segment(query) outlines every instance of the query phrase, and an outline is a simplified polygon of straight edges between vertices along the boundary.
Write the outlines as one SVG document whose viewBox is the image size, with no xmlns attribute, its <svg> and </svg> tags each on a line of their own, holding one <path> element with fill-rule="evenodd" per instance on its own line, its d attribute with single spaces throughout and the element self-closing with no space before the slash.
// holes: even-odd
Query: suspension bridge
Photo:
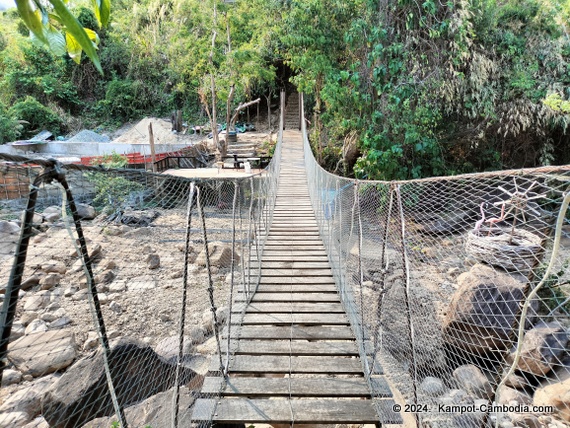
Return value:
<svg viewBox="0 0 570 428">
<path fill-rule="evenodd" d="M 367 424 L 402 423 L 398 413 L 392 410 L 394 401 L 380 365 L 376 364 L 374 372 L 364 375 L 354 334 L 340 300 L 310 200 L 304 163 L 302 134 L 298 131 L 286 131 L 283 136 L 283 142 L 278 191 L 271 225 L 261 259 L 253 261 L 261 267 L 260 281 L 257 291 L 246 308 L 241 328 L 237 329 L 235 350 L 229 364 L 230 377 L 206 377 L 202 392 L 209 395 L 221 391 L 221 398 L 199 399 L 196 404 L 193 419 L 227 424 L 246 423 L 322 424 L 345 423 L 363 423 Z M 373 382 L 376 390 L 381 390 L 383 397 L 372 401 L 367 382 Z M 218 370 L 218 358 L 213 358 L 212 371 Z M 383 409 L 378 414 L 376 407 Z"/>
</svg>

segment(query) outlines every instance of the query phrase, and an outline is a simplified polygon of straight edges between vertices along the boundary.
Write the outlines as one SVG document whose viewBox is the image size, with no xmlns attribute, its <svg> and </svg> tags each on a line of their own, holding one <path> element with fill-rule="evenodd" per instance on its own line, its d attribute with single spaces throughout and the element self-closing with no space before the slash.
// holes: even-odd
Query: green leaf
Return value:
<svg viewBox="0 0 570 428">
<path fill-rule="evenodd" d="M 22 19 L 30 31 L 40 40 L 45 43 L 47 43 L 47 39 L 45 35 L 41 17 L 41 13 L 39 9 L 33 10 L 29 1 L 27 0 L 21 0 L 16 2 L 18 11 Z"/>
<path fill-rule="evenodd" d="M 48 25 L 44 30 L 44 34 L 46 35 L 47 41 L 48 46 L 54 55 L 58 56 L 62 56 L 66 54 L 66 43 L 65 38 L 62 33 L 52 26 Z"/>
<path fill-rule="evenodd" d="M 99 72 L 103 74 L 99 58 L 98 57 L 95 46 L 82 26 L 66 7 L 62 0 L 49 0 L 54 7 L 62 22 L 65 26 L 66 32 L 71 34 L 92 61 Z"/>
<path fill-rule="evenodd" d="M 106 28 L 108 24 L 110 19 L 110 14 L 111 4 L 110 0 L 98 0 L 99 6 L 100 19 L 101 25 Z"/>
<path fill-rule="evenodd" d="M 96 18 L 98 22 L 101 27 L 107 27 L 110 17 L 110 0 L 91 0 L 93 10 L 95 14 Z"/>
<path fill-rule="evenodd" d="M 82 49 L 80 45 L 74 37 L 70 33 L 66 33 L 66 44 L 68 53 L 71 58 L 78 64 L 80 63 L 82 54 Z"/>
</svg>

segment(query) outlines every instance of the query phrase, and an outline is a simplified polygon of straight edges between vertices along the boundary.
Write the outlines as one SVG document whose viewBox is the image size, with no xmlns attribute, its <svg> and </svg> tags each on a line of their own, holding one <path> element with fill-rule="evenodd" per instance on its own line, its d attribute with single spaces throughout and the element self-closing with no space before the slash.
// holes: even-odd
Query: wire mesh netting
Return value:
<svg viewBox="0 0 570 428">
<path fill-rule="evenodd" d="M 280 149 L 278 143 L 272 164 L 262 173 L 238 177 L 195 180 L 140 171 L 63 165 L 51 160 L 5 156 L 0 166 L 0 277 L 2 308 L 0 426 L 99 427 L 123 426 L 138 427 L 191 426 L 192 406 L 207 372 L 227 372 L 216 354 L 230 354 L 229 330 L 239 328 L 242 307 L 232 304 L 239 291 L 245 301 L 254 293 L 260 271 L 250 262 L 262 251 L 275 199 Z"/>
<path fill-rule="evenodd" d="M 374 382 L 375 364 L 382 366 L 401 411 L 406 426 L 459 427 L 502 426 L 557 427 L 570 425 L 570 357 L 568 350 L 570 327 L 570 229 L 567 200 L 570 181 L 570 167 L 556 167 L 399 182 L 359 181 L 335 176 L 322 169 L 315 160 L 304 128 L 305 158 L 312 203 L 344 306 L 350 318 L 373 396 L 379 397 L 383 393 Z"/>
</svg>

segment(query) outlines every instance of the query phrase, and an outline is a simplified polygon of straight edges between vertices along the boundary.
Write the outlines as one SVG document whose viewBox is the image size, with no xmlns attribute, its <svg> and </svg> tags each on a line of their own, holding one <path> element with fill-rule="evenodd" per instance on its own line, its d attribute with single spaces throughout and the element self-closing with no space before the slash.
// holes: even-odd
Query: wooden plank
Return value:
<svg viewBox="0 0 570 428">
<path fill-rule="evenodd" d="M 328 283 L 329 284 L 260 284 L 257 289 L 257 293 L 304 293 L 311 292 L 320 293 L 324 292 L 329 293 L 337 293 L 336 285 Z M 241 288 L 238 292 L 244 292 Z"/>
<path fill-rule="evenodd" d="M 347 326 L 350 324 L 346 316 L 338 314 L 289 314 L 285 313 L 277 314 L 264 314 L 246 313 L 242 321 L 242 325 L 261 325 L 300 324 L 309 325 L 307 324 L 322 325 L 343 325 Z"/>
<path fill-rule="evenodd" d="M 363 378 L 253 378 L 229 377 L 224 387 L 224 379 L 217 377 L 206 377 L 202 389 L 202 394 L 215 394 L 223 390 L 223 396 L 248 396 L 252 397 L 275 396 L 316 397 L 370 397 L 369 387 Z"/>
<path fill-rule="evenodd" d="M 191 419 L 197 421 L 201 420 L 208 421 L 213 417 L 213 421 L 217 423 L 258 423 L 269 422 L 273 423 L 318 424 L 336 424 L 340 423 L 361 424 L 373 424 L 378 422 L 378 417 L 374 408 L 372 400 L 364 400 L 356 398 L 343 400 L 335 399 L 299 399 L 291 400 L 283 399 L 279 400 L 234 398 L 221 400 L 218 404 L 216 399 L 197 399 Z"/>
<path fill-rule="evenodd" d="M 348 357 L 324 356 L 292 356 L 270 355 L 263 356 L 241 355 L 234 355 L 229 366 L 230 373 L 236 374 L 239 373 L 277 373 L 329 374 L 362 375 L 362 366 L 358 358 Z M 211 373 L 219 370 L 219 357 L 214 356 L 210 368 Z"/>
<path fill-rule="evenodd" d="M 291 326 L 273 326 L 271 329 L 263 326 L 243 326 L 237 331 L 232 328 L 232 335 L 239 335 L 239 339 L 253 339 L 264 340 L 268 339 L 281 340 L 287 339 L 298 340 L 354 340 L 354 335 L 350 327 L 344 326 L 305 326 L 293 325 Z"/>
<path fill-rule="evenodd" d="M 296 302 L 335 303 L 340 301 L 338 294 L 334 293 L 260 293 L 253 296 L 252 301 L 257 303 L 262 302 Z M 240 297 L 239 296 L 235 299 L 239 301 Z"/>
<path fill-rule="evenodd" d="M 264 269 L 278 269 L 276 270 L 285 269 L 330 269 L 330 265 L 328 261 L 324 262 L 306 261 L 262 261 L 261 266 Z M 258 261 L 251 264 L 255 269 L 259 266 Z"/>
<path fill-rule="evenodd" d="M 283 355 L 306 356 L 323 356 L 327 355 L 331 356 L 335 355 L 340 356 L 358 356 L 358 349 L 354 340 L 348 341 L 323 341 L 287 340 L 283 341 L 275 340 L 253 340 L 239 339 L 234 350 L 232 342 L 232 349 L 236 355 Z M 224 342 L 222 352 L 227 351 L 226 342 Z"/>
<path fill-rule="evenodd" d="M 300 254 L 293 256 L 292 254 L 288 254 L 284 253 L 280 255 L 274 253 L 272 254 L 266 254 L 262 256 L 261 261 L 264 262 L 328 262 L 328 257 L 324 254 Z M 252 258 L 252 263 L 257 263 L 258 261 L 254 254 Z"/>
<path fill-rule="evenodd" d="M 335 284 L 334 278 L 330 277 L 280 277 L 262 276 L 260 279 L 260 285 L 267 284 Z"/>
<path fill-rule="evenodd" d="M 321 243 L 314 245 L 299 245 L 296 243 L 288 243 L 291 245 L 285 245 L 275 241 L 270 242 L 265 244 L 265 245 L 263 254 L 271 252 L 290 251 L 294 254 L 301 252 L 308 254 L 310 252 L 321 252 L 321 253 L 325 252 L 325 246 Z"/>
<path fill-rule="evenodd" d="M 309 277 L 328 277 L 332 278 L 332 269 L 262 269 L 261 276 L 270 277 L 290 276 Z"/>
<path fill-rule="evenodd" d="M 287 312 L 289 313 L 293 312 L 300 313 L 345 313 L 345 312 L 340 303 L 317 303 L 295 302 L 288 303 L 252 302 L 247 306 L 247 312 L 252 313 L 256 312 L 261 313 L 283 313 Z M 235 307 L 235 312 L 240 312 L 239 305 Z"/>
</svg>

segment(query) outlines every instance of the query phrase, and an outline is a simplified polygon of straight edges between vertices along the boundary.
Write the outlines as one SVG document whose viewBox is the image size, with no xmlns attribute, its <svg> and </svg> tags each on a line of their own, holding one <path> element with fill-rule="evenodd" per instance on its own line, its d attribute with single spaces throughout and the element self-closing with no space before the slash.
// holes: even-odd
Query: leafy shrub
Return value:
<svg viewBox="0 0 570 428">
<path fill-rule="evenodd" d="M 0 104 L 0 145 L 15 140 L 20 136 L 20 132 L 22 127 L 14 118 L 9 115 L 7 110 L 4 106 Z"/>
<path fill-rule="evenodd" d="M 124 80 L 113 80 L 108 83 L 105 98 L 98 103 L 97 109 L 108 118 L 112 118 L 116 120 L 128 121 L 132 119 L 138 118 L 143 115 L 147 105 L 143 92 L 143 82 L 126 79 Z"/>
<path fill-rule="evenodd" d="M 125 208 L 129 201 L 132 193 L 144 190 L 144 187 L 139 183 L 127 179 L 121 176 L 108 173 L 95 172 L 87 175 L 88 179 L 93 182 L 97 193 L 93 201 L 95 206 L 101 208 L 108 213 L 119 212 Z M 127 157 L 114 153 L 104 156 L 100 163 L 107 169 L 112 169 L 123 168 L 128 164 Z"/>
<path fill-rule="evenodd" d="M 12 106 L 9 111 L 9 115 L 15 119 L 25 121 L 23 132 L 23 136 L 27 138 L 31 137 L 33 134 L 45 129 L 55 134 L 61 134 L 63 125 L 61 118 L 49 108 L 38 102 L 35 98 L 28 96 L 24 100 L 17 103 Z"/>
</svg>

